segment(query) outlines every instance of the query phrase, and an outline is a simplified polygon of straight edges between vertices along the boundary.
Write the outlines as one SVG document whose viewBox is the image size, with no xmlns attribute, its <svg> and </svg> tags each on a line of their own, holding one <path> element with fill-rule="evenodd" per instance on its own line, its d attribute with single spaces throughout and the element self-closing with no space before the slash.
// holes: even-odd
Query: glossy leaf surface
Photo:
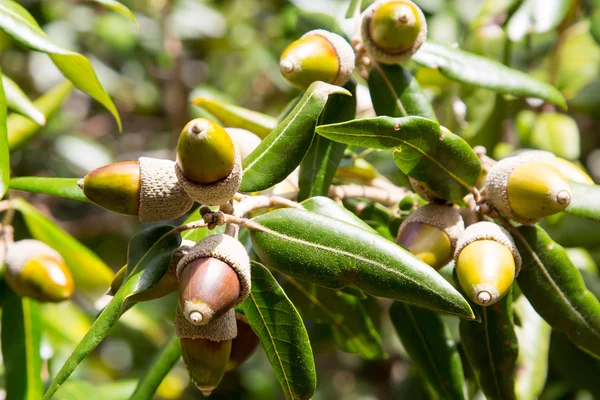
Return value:
<svg viewBox="0 0 600 400">
<path fill-rule="evenodd" d="M 600 186 L 596 185 L 588 185 L 579 183 L 571 182 L 572 192 L 572 199 L 570 204 L 566 210 L 567 213 L 581 217 L 591 219 L 596 221 L 600 221 Z"/>
<path fill-rule="evenodd" d="M 34 193 L 44 194 L 66 198 L 86 202 L 90 202 L 83 193 L 83 192 L 77 185 L 78 178 L 60 178 L 38 177 L 19 177 L 11 180 L 10 185 L 10 189 L 19 190 Z"/>
<path fill-rule="evenodd" d="M 120 14 L 129 19 L 133 24 L 137 25 L 137 21 L 134 15 L 131 10 L 124 5 L 118 1 L 114 0 L 90 0 L 99 4 Z"/>
<path fill-rule="evenodd" d="M 37 109 L 35 105 L 32 102 L 16 83 L 9 78 L 3 75 L 2 78 L 2 85 L 3 85 L 6 98 L 6 102 L 8 109 L 27 117 L 40 125 L 45 125 L 46 121 L 45 117 L 41 111 Z"/>
</svg>

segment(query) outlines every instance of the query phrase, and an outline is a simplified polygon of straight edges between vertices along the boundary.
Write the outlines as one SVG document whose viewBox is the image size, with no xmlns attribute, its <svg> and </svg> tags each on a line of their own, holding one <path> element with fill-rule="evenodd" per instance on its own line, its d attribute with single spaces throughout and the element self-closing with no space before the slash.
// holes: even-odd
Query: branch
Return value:
<svg viewBox="0 0 600 400">
<path fill-rule="evenodd" d="M 377 202 L 387 206 L 397 205 L 403 198 L 411 193 L 408 189 L 400 188 L 395 186 L 384 189 L 378 187 L 349 184 L 350 185 L 331 186 L 329 190 L 328 196 L 335 199 L 358 198 L 363 198 Z"/>
</svg>

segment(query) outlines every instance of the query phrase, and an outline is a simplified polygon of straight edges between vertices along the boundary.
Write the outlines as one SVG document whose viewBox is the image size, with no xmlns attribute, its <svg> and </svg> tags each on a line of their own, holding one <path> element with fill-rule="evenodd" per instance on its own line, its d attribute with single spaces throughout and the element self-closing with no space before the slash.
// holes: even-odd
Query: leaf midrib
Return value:
<svg viewBox="0 0 600 400">
<path fill-rule="evenodd" d="M 395 100 L 396 104 L 401 112 L 403 117 L 409 116 L 409 115 L 396 92 L 394 87 L 383 70 L 377 62 L 374 62 L 374 66 L 377 70 L 382 78 L 385 84 L 388 88 Z"/>
</svg>

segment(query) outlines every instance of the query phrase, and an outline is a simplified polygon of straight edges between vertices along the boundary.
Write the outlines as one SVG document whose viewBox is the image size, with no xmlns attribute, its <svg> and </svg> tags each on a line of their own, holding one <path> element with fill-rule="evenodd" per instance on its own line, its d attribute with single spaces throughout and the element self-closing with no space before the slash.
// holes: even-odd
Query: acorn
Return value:
<svg viewBox="0 0 600 400">
<path fill-rule="evenodd" d="M 572 162 L 557 156 L 551 152 L 542 150 L 523 149 L 513 154 L 513 155 L 523 157 L 529 157 L 533 160 L 537 160 L 545 162 L 552 166 L 564 176 L 569 181 L 584 184 L 593 185 L 594 183 L 593 179 L 581 168 Z"/>
<path fill-rule="evenodd" d="M 571 202 L 571 186 L 568 181 L 556 168 L 544 161 L 533 160 L 526 156 L 509 157 L 500 161 L 491 168 L 486 178 L 487 202 L 498 211 L 507 217 L 523 224 L 534 224 L 543 218 L 565 210 Z"/>
<path fill-rule="evenodd" d="M 216 318 L 208 325 L 191 325 L 183 315 L 181 310 L 178 306 L 175 323 L 175 335 L 180 338 L 182 357 L 192 381 L 198 389 L 202 391 L 204 396 L 209 396 L 223 378 L 230 356 L 232 341 L 237 335 L 235 312 L 231 309 L 221 316 Z"/>
<path fill-rule="evenodd" d="M 175 173 L 173 161 L 142 157 L 137 161 L 119 162 L 100 167 L 90 172 L 77 183 L 87 198 L 96 205 L 117 213 L 134 216 L 138 216 L 141 222 L 149 222 L 175 219 L 187 213 L 193 205 L 193 201 L 187 194 L 179 183 Z"/>
<path fill-rule="evenodd" d="M 248 322 L 247 318 L 242 314 L 237 312 L 235 313 L 237 329 L 237 335 L 235 339 L 233 339 L 231 347 L 231 353 L 226 367 L 226 371 L 230 371 L 235 369 L 248 359 L 258 347 L 260 341 L 258 337 L 254 332 Z"/>
<path fill-rule="evenodd" d="M 417 209 L 403 221 L 398 232 L 396 243 L 402 246 L 418 258 L 435 269 L 440 269 L 452 260 L 457 241 L 464 231 L 464 223 L 458 210 L 451 206 L 430 203 Z"/>
<path fill-rule="evenodd" d="M 482 306 L 487 306 L 497 303 L 510 289 L 515 277 L 521 268 L 521 257 L 510 234 L 505 229 L 494 223 L 485 221 L 473 224 L 466 228 L 463 235 L 458 241 L 454 255 L 456 276 L 460 285 L 471 301 Z"/>
<path fill-rule="evenodd" d="M 210 120 L 202 118 L 191 120 L 183 129 L 177 145 L 177 159 L 175 167 L 176 174 L 182 186 L 192 199 L 204 205 L 219 205 L 224 204 L 231 200 L 237 191 L 242 179 L 241 155 L 229 135 L 221 126 Z"/>
<path fill-rule="evenodd" d="M 11 244 L 6 251 L 5 262 L 6 266 L 5 275 L 5 280 L 14 292 L 23 297 L 28 297 L 41 302 L 59 302 L 69 299 L 74 293 L 74 283 L 72 275 L 61 255 L 46 244 L 36 240 L 26 239 Z"/>
<path fill-rule="evenodd" d="M 410 0 L 380 0 L 375 2 L 363 12 L 361 26 L 361 34 L 363 43 L 369 55 L 377 61 L 386 64 L 394 64 L 408 60 L 421 46 L 427 37 L 427 25 L 425 17 L 421 9 Z"/>
<path fill-rule="evenodd" d="M 291 84 L 302 90 L 307 89 L 314 81 L 321 81 L 331 84 L 341 86 L 346 84 L 354 71 L 355 63 L 355 54 L 350 44 L 342 37 L 334 33 L 325 30 L 317 29 L 308 32 L 287 47 L 282 54 L 280 60 L 280 70 L 283 77 Z"/>
<path fill-rule="evenodd" d="M 179 280 L 179 304 L 185 317 L 192 325 L 206 325 L 229 310 L 243 302 L 250 292 L 250 261 L 244 245 L 231 236 L 223 234 L 214 234 L 199 241 L 177 265 L 177 276 Z"/>
</svg>

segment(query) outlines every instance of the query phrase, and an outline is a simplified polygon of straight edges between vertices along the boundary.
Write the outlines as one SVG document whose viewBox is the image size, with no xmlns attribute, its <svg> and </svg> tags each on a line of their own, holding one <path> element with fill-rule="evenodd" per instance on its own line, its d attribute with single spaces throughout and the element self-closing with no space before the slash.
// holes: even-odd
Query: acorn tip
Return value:
<svg viewBox="0 0 600 400">
<path fill-rule="evenodd" d="M 481 305 L 485 305 L 489 303 L 492 299 L 492 298 L 491 294 L 487 291 L 482 291 L 477 294 L 477 299 L 479 304 Z"/>
<path fill-rule="evenodd" d="M 294 64 L 292 60 L 288 59 L 282 59 L 280 63 L 280 69 L 282 72 L 289 73 L 293 72 L 294 68 Z"/>
<path fill-rule="evenodd" d="M 203 317 L 201 313 L 197 311 L 194 311 L 189 314 L 189 319 L 191 323 L 195 325 L 199 325 L 202 321 Z"/>
</svg>

